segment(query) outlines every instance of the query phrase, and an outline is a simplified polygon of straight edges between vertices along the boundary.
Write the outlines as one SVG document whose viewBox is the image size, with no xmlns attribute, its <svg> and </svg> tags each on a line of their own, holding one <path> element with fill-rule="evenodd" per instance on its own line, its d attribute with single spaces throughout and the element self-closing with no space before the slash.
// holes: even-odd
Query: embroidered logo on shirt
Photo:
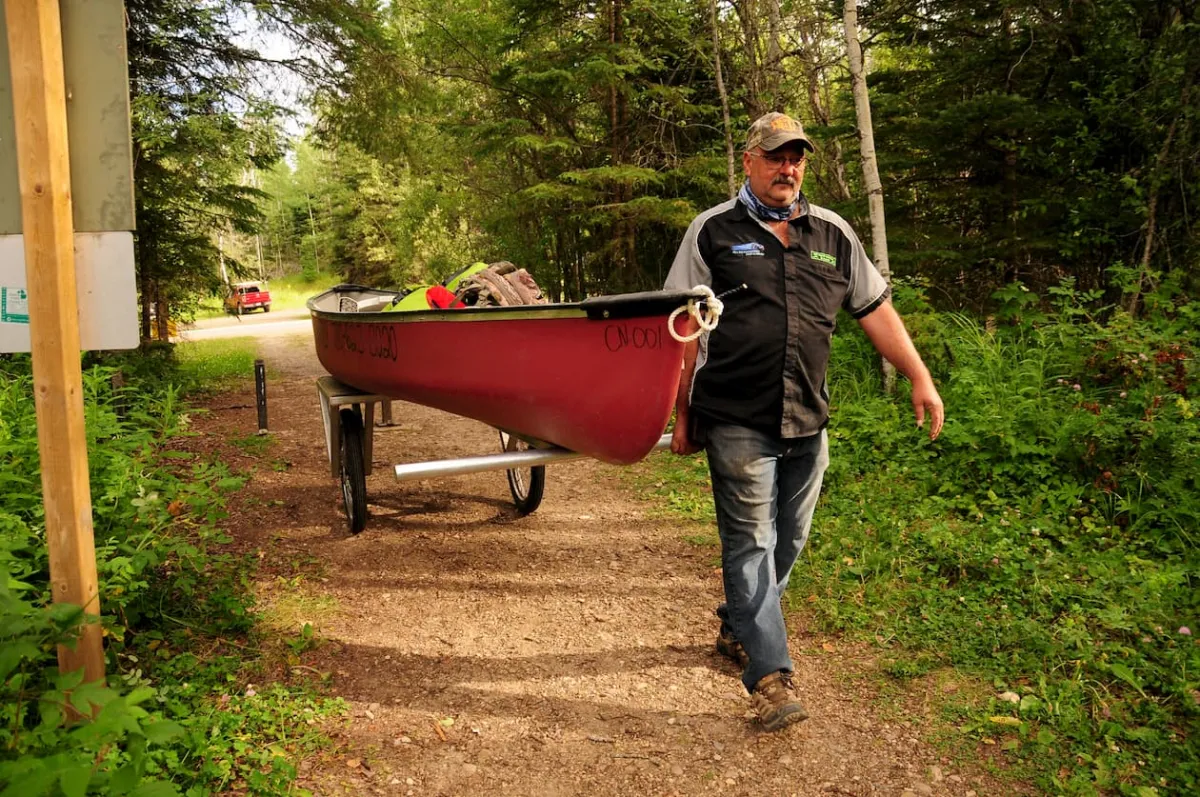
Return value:
<svg viewBox="0 0 1200 797">
<path fill-rule="evenodd" d="M 760 257 L 764 256 L 765 248 L 761 243 L 754 242 L 738 244 L 732 246 L 731 252 L 738 257 Z"/>
<path fill-rule="evenodd" d="M 811 251 L 810 255 L 812 259 L 825 263 L 832 266 L 837 266 L 837 261 L 835 257 L 827 253 L 816 251 Z"/>
</svg>

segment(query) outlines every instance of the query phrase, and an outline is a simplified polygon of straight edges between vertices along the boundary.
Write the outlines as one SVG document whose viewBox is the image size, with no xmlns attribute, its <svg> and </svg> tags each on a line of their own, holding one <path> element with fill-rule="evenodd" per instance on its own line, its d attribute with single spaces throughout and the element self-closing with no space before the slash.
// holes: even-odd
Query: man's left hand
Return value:
<svg viewBox="0 0 1200 797">
<path fill-rule="evenodd" d="M 942 429 L 944 421 L 944 408 L 943 403 L 931 379 L 927 378 L 914 383 L 912 390 L 912 400 L 914 412 L 918 427 L 923 427 L 927 413 L 930 418 L 929 436 L 930 440 L 935 440 L 939 435 Z"/>
<path fill-rule="evenodd" d="M 672 433 L 671 451 L 678 455 L 690 455 L 698 452 L 703 449 L 691 440 L 688 434 L 688 424 L 685 416 L 682 420 L 678 419 Z"/>
</svg>

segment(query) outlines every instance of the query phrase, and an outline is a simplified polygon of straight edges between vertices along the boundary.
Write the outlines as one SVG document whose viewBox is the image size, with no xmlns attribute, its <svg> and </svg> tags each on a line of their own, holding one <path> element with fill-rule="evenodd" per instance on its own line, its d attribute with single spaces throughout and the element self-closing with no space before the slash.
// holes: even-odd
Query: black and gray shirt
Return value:
<svg viewBox="0 0 1200 797">
<path fill-rule="evenodd" d="M 736 198 L 703 212 L 690 224 L 666 281 L 666 290 L 686 290 L 703 283 L 719 294 L 744 284 L 748 287 L 724 298 L 724 311 L 716 330 L 701 338 L 690 404 L 692 411 L 708 422 L 739 424 L 786 438 L 804 437 L 818 433 L 828 421 L 828 393 L 825 379 L 836 313 L 843 307 L 856 319 L 871 313 L 887 299 L 890 291 L 848 223 L 832 211 L 810 204 L 801 195 L 799 215 L 789 221 L 789 243 L 787 247 Z"/>
</svg>

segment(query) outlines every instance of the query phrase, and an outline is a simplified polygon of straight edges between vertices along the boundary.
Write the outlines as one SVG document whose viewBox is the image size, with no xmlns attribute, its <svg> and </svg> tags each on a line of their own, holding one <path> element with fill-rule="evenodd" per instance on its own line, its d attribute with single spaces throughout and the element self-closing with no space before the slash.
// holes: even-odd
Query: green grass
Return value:
<svg viewBox="0 0 1200 797">
<path fill-rule="evenodd" d="M 263 434 L 250 434 L 238 437 L 234 437 L 230 438 L 230 442 L 248 455 L 261 458 L 265 456 L 274 442 L 273 436 L 264 432 Z"/>
<path fill-rule="evenodd" d="M 343 281 L 339 275 L 323 274 L 312 280 L 305 280 L 302 275 L 296 274 L 271 279 L 266 282 L 271 296 L 271 311 L 275 312 L 304 308 L 308 299 Z M 196 315 L 196 320 L 216 318 L 225 315 L 222 297 L 207 297 L 201 300 Z"/>
<path fill-rule="evenodd" d="M 269 286 L 272 302 L 272 311 L 304 308 L 307 300 L 343 281 L 340 275 L 322 275 L 308 282 L 300 275 L 291 275 L 281 278 L 269 280 Z"/>
<path fill-rule="evenodd" d="M 179 366 L 178 376 L 188 392 L 218 392 L 236 387 L 254 379 L 254 363 L 258 355 L 257 343 L 252 339 L 240 338 L 193 341 L 177 344 L 175 351 Z"/>
<path fill-rule="evenodd" d="M 222 317 L 225 313 L 222 306 L 221 298 L 207 297 L 200 301 L 195 316 L 195 320 L 203 320 Z"/>
<path fill-rule="evenodd" d="M 647 459 L 648 467 L 630 471 L 639 490 L 651 491 L 660 499 L 650 511 L 651 516 L 678 518 L 707 523 L 714 521 L 713 507 L 706 458 L 701 454 L 681 458 L 668 452 L 656 452 Z M 711 539 L 716 542 L 715 530 Z"/>
<path fill-rule="evenodd" d="M 319 594 L 307 588 L 298 576 L 287 580 L 279 576 L 273 584 L 266 587 L 260 597 L 262 622 L 269 627 L 279 631 L 292 633 L 303 632 L 304 625 L 310 625 L 317 631 L 336 616 L 340 610 L 339 602 L 335 597 Z"/>
</svg>

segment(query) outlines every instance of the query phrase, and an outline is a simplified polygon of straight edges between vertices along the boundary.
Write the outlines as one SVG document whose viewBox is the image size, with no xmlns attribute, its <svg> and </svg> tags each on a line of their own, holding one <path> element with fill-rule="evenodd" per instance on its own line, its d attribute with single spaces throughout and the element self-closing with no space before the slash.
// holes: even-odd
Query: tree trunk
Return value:
<svg viewBox="0 0 1200 797">
<path fill-rule="evenodd" d="M 145 341 L 150 339 L 151 323 L 151 298 L 149 294 L 150 285 L 143 266 L 138 276 L 140 297 L 141 301 L 139 310 L 140 312 L 140 340 Z"/>
<path fill-rule="evenodd" d="M 751 119 L 755 119 L 769 111 L 783 111 L 780 88 L 784 77 L 782 62 L 784 55 L 780 42 L 782 22 L 779 0 L 734 0 L 733 4 L 741 24 L 746 60 L 744 84 L 748 90 L 746 108 Z M 766 41 L 762 40 L 760 20 L 766 18 Z"/>
<path fill-rule="evenodd" d="M 137 238 L 136 245 L 136 269 L 141 302 L 140 307 L 140 340 L 145 341 L 150 340 L 151 332 L 152 283 L 149 275 L 151 266 L 152 258 L 150 251 L 151 247 L 144 230 Z"/>
<path fill-rule="evenodd" d="M 1020 241 L 1020 230 L 1019 221 L 1020 211 L 1017 170 L 1018 156 L 1016 140 L 1018 135 L 1016 130 L 1009 128 L 1004 131 L 1009 143 L 1004 152 L 1003 178 L 1006 189 L 1007 203 L 1006 214 L 1008 238 L 1008 262 L 1004 277 L 1004 283 L 1018 282 L 1021 278 L 1021 263 L 1026 260 Z M 1005 8 L 1001 14 L 1001 29 L 1010 51 L 1013 49 L 1013 26 L 1011 9 Z M 1006 76 L 1004 92 L 1010 96 L 1013 92 L 1013 76 L 1022 56 L 1011 65 Z"/>
<path fill-rule="evenodd" d="M 628 291 L 637 277 L 636 239 L 636 224 L 627 217 L 616 221 L 612 261 L 617 270 L 614 288 L 621 292 Z M 614 84 L 612 89 L 611 132 L 612 162 L 614 166 L 623 164 L 628 150 L 628 103 L 626 94 Z M 624 26 L 624 0 L 613 0 L 611 7 L 610 30 L 610 42 L 614 59 L 623 62 Z M 616 184 L 614 194 L 614 204 L 624 212 L 624 207 L 633 197 L 632 184 L 623 180 Z"/>
<path fill-rule="evenodd" d="M 162 342 L 167 342 L 169 339 L 169 306 L 164 293 L 160 286 L 156 286 L 156 317 L 157 339 Z"/>
<path fill-rule="evenodd" d="M 627 154 L 628 109 L 627 94 L 620 90 L 616 95 L 617 111 L 616 117 L 615 138 L 619 154 L 618 162 L 624 162 L 624 155 Z M 615 28 L 614 32 L 615 36 L 614 43 L 619 60 L 623 62 L 623 55 L 620 51 L 624 43 L 624 0 L 615 0 L 614 5 Z"/>
<path fill-rule="evenodd" d="M 844 25 L 859 135 L 865 188 L 868 196 L 871 231 L 872 252 L 876 266 L 890 286 L 891 277 L 887 246 L 883 192 L 877 166 L 872 121 L 861 46 L 858 39 L 857 9 L 856 0 L 844 0 Z M 885 390 L 890 394 L 894 388 L 895 376 L 894 366 L 884 360 L 884 373 Z"/>
<path fill-rule="evenodd" d="M 780 43 L 781 27 L 781 19 L 780 0 L 764 0 L 767 6 L 768 27 L 765 64 L 765 84 L 764 89 L 765 103 L 770 110 L 784 112 L 780 88 L 785 77 L 782 63 L 783 53 Z"/>
<path fill-rule="evenodd" d="M 145 341 L 150 340 L 151 336 L 151 298 L 148 292 L 150 287 L 148 282 L 144 277 L 141 281 L 142 299 L 140 310 L 140 340 Z"/>
<path fill-rule="evenodd" d="M 862 51 L 858 38 L 856 0 L 845 0 L 844 22 L 861 152 L 864 186 L 868 194 L 872 245 L 874 260 L 884 278 L 890 281 L 890 270 L 888 258 L 883 193 L 877 165 L 868 89 L 866 83 Z"/>
<path fill-rule="evenodd" d="M 1150 180 L 1150 191 L 1147 208 L 1146 235 L 1139 267 L 1138 277 L 1133 291 L 1125 300 L 1125 309 L 1132 315 L 1136 315 L 1140 309 L 1141 297 L 1150 280 L 1150 269 L 1156 233 L 1160 181 L 1176 131 L 1179 117 L 1175 117 L 1169 127 L 1163 145 L 1158 154 Z M 1190 91 L 1190 84 L 1181 97 L 1181 107 L 1186 108 L 1188 95 Z"/>
<path fill-rule="evenodd" d="M 618 110 L 617 87 L 615 81 L 610 87 L 609 106 L 610 126 L 610 143 L 613 153 L 613 161 L 616 162 L 616 152 L 617 148 L 616 141 L 618 125 Z M 609 4 L 609 37 L 610 53 L 615 51 L 618 38 L 617 28 L 620 5 L 621 0 L 612 0 Z"/>
<path fill-rule="evenodd" d="M 796 20 L 802 49 L 801 56 L 805 75 L 808 99 L 813 120 L 822 127 L 830 127 L 831 120 L 828 104 L 822 97 L 822 90 L 826 85 L 824 60 L 820 42 L 827 38 L 822 30 L 819 35 L 813 35 L 809 28 L 818 29 L 822 22 L 817 11 L 810 9 L 811 17 Z M 827 194 L 836 201 L 847 201 L 852 195 L 846 178 L 844 157 L 840 140 L 833 138 L 823 144 L 823 157 L 818 161 L 820 168 L 814 171 L 814 176 Z"/>
<path fill-rule="evenodd" d="M 768 110 L 761 105 L 762 83 L 762 71 L 757 46 L 758 37 L 757 26 L 757 9 L 755 0 L 734 0 L 733 4 L 741 25 L 743 36 L 743 43 L 746 59 L 744 83 L 747 89 L 746 109 L 750 118 L 756 119 Z"/>
<path fill-rule="evenodd" d="M 553 259 L 558 267 L 558 276 L 556 280 L 560 295 L 560 301 L 575 301 L 570 296 L 570 287 L 568 277 L 568 265 L 563 254 L 563 233 L 556 229 L 551 232 L 554 247 Z M 537 227 L 536 222 L 530 224 L 532 234 L 536 235 Z"/>
<path fill-rule="evenodd" d="M 720 51 L 719 32 L 717 8 L 717 0 L 710 0 L 710 13 L 714 54 L 716 83 L 722 107 L 727 160 L 728 193 L 731 199 L 737 195 L 738 187 L 736 165 L 728 98 L 723 78 Z"/>
<path fill-rule="evenodd" d="M 312 209 L 311 197 L 306 190 L 305 195 L 310 224 L 310 228 L 313 239 L 314 264 L 318 273 L 321 272 L 319 253 L 317 242 L 317 236 L 314 215 Z"/>
<path fill-rule="evenodd" d="M 587 296 L 587 289 L 586 276 L 578 239 L 578 231 L 576 230 L 572 235 L 572 245 L 571 247 L 574 266 L 575 290 L 576 299 L 581 300 Z"/>
</svg>

